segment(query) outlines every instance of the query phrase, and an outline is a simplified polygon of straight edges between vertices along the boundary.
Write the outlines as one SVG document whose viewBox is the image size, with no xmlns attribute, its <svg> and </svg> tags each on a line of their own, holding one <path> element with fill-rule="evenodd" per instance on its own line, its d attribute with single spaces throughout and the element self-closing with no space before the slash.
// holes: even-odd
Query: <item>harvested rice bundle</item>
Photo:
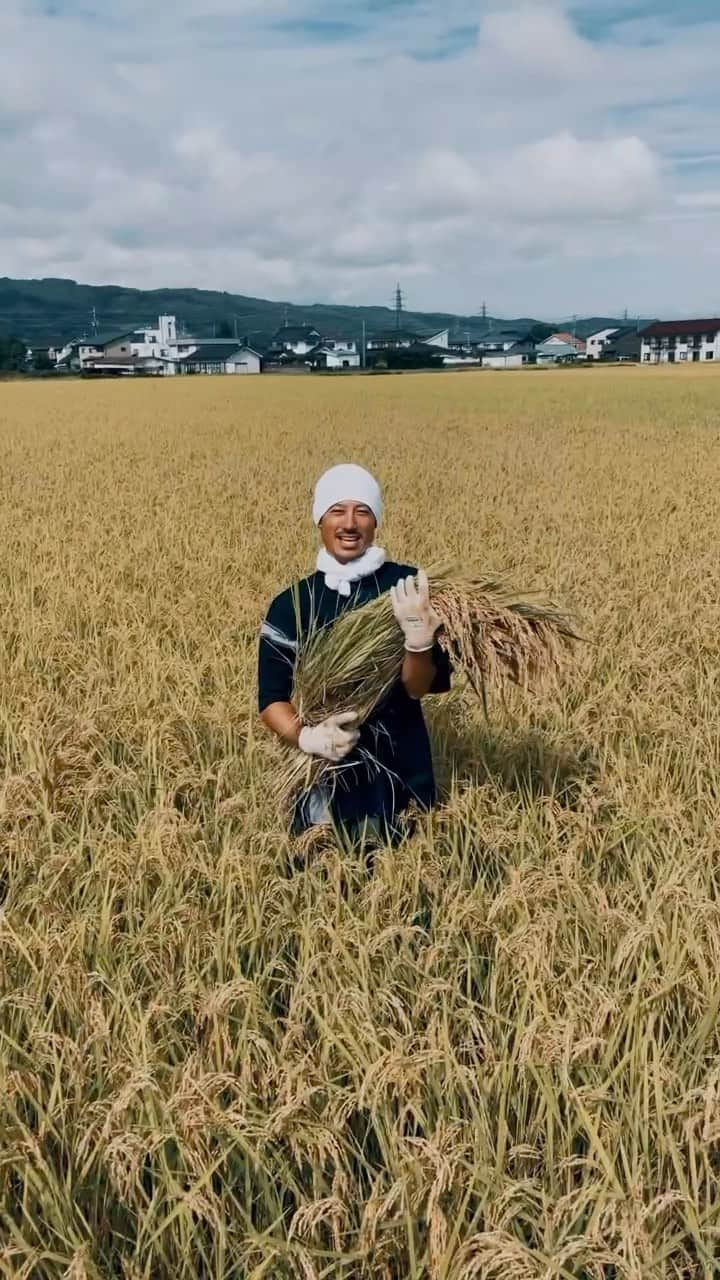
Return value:
<svg viewBox="0 0 720 1280">
<path fill-rule="evenodd" d="M 501 686 L 505 680 L 525 688 L 557 674 L 563 655 L 577 639 L 569 616 L 552 604 L 537 597 L 520 598 L 505 581 L 456 568 L 437 567 L 428 573 L 433 607 L 443 622 L 437 638 L 457 668 L 462 669 L 487 710 L 487 689 Z M 334 713 L 356 711 L 362 723 L 382 703 L 400 675 L 405 653 L 403 635 L 394 616 L 390 597 L 386 593 L 361 608 L 349 611 L 330 627 L 314 631 L 301 645 L 295 669 L 293 703 L 302 722 L 311 725 Z M 338 767 L 319 760 L 300 760 L 288 780 L 288 795 L 330 773 Z"/>
</svg>

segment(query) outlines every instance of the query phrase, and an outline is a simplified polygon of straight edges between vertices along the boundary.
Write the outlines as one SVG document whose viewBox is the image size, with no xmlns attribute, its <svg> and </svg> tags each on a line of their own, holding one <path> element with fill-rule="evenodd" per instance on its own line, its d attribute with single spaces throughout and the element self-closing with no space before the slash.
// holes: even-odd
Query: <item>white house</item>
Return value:
<svg viewBox="0 0 720 1280">
<path fill-rule="evenodd" d="M 406 330 L 396 329 L 379 333 L 368 337 L 365 348 L 369 351 L 392 349 L 408 348 L 418 341 L 418 335 Z"/>
<path fill-rule="evenodd" d="M 352 340 L 331 340 L 326 340 L 311 353 L 311 361 L 317 368 L 334 369 L 360 368 L 360 355 L 357 349 L 357 343 Z"/>
<path fill-rule="evenodd" d="M 536 349 L 533 343 L 527 342 L 518 342 L 506 350 L 496 350 L 484 355 L 482 359 L 482 368 L 501 369 L 516 369 L 536 362 Z"/>
<path fill-rule="evenodd" d="M 720 317 L 705 319 L 655 322 L 641 331 L 641 362 L 650 364 L 720 361 Z"/>
<path fill-rule="evenodd" d="M 422 340 L 428 345 L 438 347 L 448 351 L 449 347 L 449 329 L 445 329 Z"/>
<path fill-rule="evenodd" d="M 308 355 L 321 341 L 321 335 L 316 329 L 306 326 L 285 326 L 277 331 L 274 341 L 274 345 L 281 348 L 284 352 L 298 356 Z"/>
<path fill-rule="evenodd" d="M 526 336 L 524 332 L 509 329 L 503 330 L 493 330 L 488 331 L 475 341 L 475 346 L 485 352 L 508 351 L 518 343 L 524 341 Z"/>
<path fill-rule="evenodd" d="M 144 362 L 139 361 L 132 349 L 132 331 L 75 339 L 56 352 L 56 365 L 65 366 L 77 372 L 111 373 L 131 374 L 138 371 L 147 372 L 162 372 L 162 367 L 159 361 L 151 358 Z"/>
<path fill-rule="evenodd" d="M 172 373 L 182 375 L 205 374 L 229 374 L 233 375 L 258 374 L 262 373 L 262 358 L 259 353 L 246 345 L 234 341 L 210 340 L 195 344 L 191 351 L 172 362 L 173 366 Z"/>
<path fill-rule="evenodd" d="M 66 343 L 61 347 L 56 349 L 55 356 L 55 364 L 58 366 L 70 366 L 73 360 L 77 361 L 79 357 L 79 348 L 80 340 L 76 339 Z"/>
<path fill-rule="evenodd" d="M 163 315 L 159 317 L 157 327 L 140 327 L 131 334 L 131 342 L 133 354 L 142 359 L 156 358 L 161 359 L 172 358 L 182 353 L 183 346 L 190 349 L 190 344 L 184 340 L 178 341 L 176 317 Z"/>
<path fill-rule="evenodd" d="M 225 363 L 225 372 L 229 374 L 242 375 L 248 374 L 253 375 L 262 373 L 262 357 L 257 351 L 245 345 L 241 345 L 238 350 L 230 355 Z"/>
<path fill-rule="evenodd" d="M 613 328 L 606 328 L 589 335 L 586 340 L 586 359 L 600 360 L 604 348 L 606 347 L 611 337 L 618 332 L 617 326 Z"/>
<path fill-rule="evenodd" d="M 128 333 L 123 335 L 97 336 L 91 339 L 84 337 L 72 340 L 56 351 L 55 359 L 57 365 L 66 365 L 77 370 L 81 369 L 88 361 L 101 358 L 110 350 L 116 355 L 130 357 L 132 353 Z"/>
<path fill-rule="evenodd" d="M 81 338 L 67 344 L 57 355 L 57 362 L 85 374 L 124 375 L 152 374 L 163 376 L 192 373 L 259 374 L 262 370 L 262 357 L 245 343 L 235 340 L 194 338 L 189 336 L 178 337 L 175 316 L 160 316 L 157 327 L 144 327 L 105 337 Z"/>
<path fill-rule="evenodd" d="M 563 363 L 574 363 L 579 357 L 579 351 L 574 343 L 560 341 L 556 337 L 539 344 L 536 349 L 536 362 L 540 364 Z"/>
<path fill-rule="evenodd" d="M 513 369 L 520 368 L 527 362 L 526 358 L 521 355 L 513 355 L 509 352 L 493 352 L 493 354 L 482 356 L 482 367 L 494 369 Z"/>
<path fill-rule="evenodd" d="M 415 346 L 418 342 L 445 350 L 449 350 L 449 329 L 445 329 L 429 336 L 425 337 L 409 330 L 395 329 L 379 333 L 368 338 L 366 346 L 368 351 L 395 349 L 407 349 Z"/>
<path fill-rule="evenodd" d="M 481 358 L 458 349 L 449 351 L 443 355 L 443 366 L 448 367 L 481 366 Z"/>
<path fill-rule="evenodd" d="M 541 346 L 550 355 L 553 347 L 556 347 L 563 357 L 566 353 L 566 348 L 572 348 L 578 358 L 584 358 L 586 353 L 586 345 L 584 341 L 571 332 L 561 331 L 551 335 L 540 344 L 539 343 L 538 350 Z"/>
<path fill-rule="evenodd" d="M 77 339 L 65 345 L 56 355 L 56 364 L 66 364 L 80 371 L 111 371 L 116 368 L 125 372 L 151 372 L 174 373 L 173 362 L 193 349 L 193 339 L 178 339 L 175 316 L 160 316 L 157 327 L 145 327 Z"/>
</svg>

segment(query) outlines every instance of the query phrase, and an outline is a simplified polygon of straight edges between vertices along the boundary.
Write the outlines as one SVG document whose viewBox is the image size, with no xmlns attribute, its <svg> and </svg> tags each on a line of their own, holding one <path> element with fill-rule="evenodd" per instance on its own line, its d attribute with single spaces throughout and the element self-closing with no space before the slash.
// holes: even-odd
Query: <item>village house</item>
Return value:
<svg viewBox="0 0 720 1280">
<path fill-rule="evenodd" d="M 180 356 L 187 354 L 192 350 L 194 342 L 199 341 L 191 338 L 179 337 L 176 316 L 161 315 L 156 326 L 141 326 L 134 330 L 131 336 L 132 353 L 141 359 L 175 360 Z"/>
<path fill-rule="evenodd" d="M 60 348 L 50 345 L 36 345 L 27 347 L 25 359 L 28 365 L 37 364 L 44 361 L 49 366 L 55 365 Z"/>
<path fill-rule="evenodd" d="M 448 350 L 450 345 L 449 338 L 449 329 L 444 329 L 421 339 L 428 346 L 440 348 L 444 350 Z"/>
<path fill-rule="evenodd" d="M 249 346 L 234 341 L 210 340 L 194 347 L 190 353 L 182 355 L 174 363 L 173 372 L 180 375 L 205 374 L 227 374 L 231 375 L 258 374 L 262 372 L 262 356 Z"/>
<path fill-rule="evenodd" d="M 492 329 L 483 334 L 474 345 L 484 353 L 488 353 L 508 351 L 519 343 L 526 340 L 526 333 L 516 329 L 502 329 L 498 330 Z"/>
<path fill-rule="evenodd" d="M 522 341 L 516 343 L 504 350 L 495 350 L 482 355 L 482 368 L 503 369 L 512 369 L 521 368 L 526 365 L 536 363 L 537 356 L 535 344 L 529 341 Z"/>
<path fill-rule="evenodd" d="M 357 348 L 357 343 L 353 340 L 340 340 L 328 339 L 323 342 L 310 353 L 309 360 L 314 368 L 331 370 L 360 368 L 360 355 Z"/>
<path fill-rule="evenodd" d="M 553 335 L 553 337 L 537 345 L 535 349 L 536 361 L 538 365 L 557 363 L 573 363 L 578 360 L 579 354 L 576 343 L 561 341 L 557 335 Z"/>
<path fill-rule="evenodd" d="M 419 339 L 419 335 L 410 331 L 399 329 L 385 331 L 369 336 L 366 343 L 366 350 L 370 352 L 411 347 Z"/>
<path fill-rule="evenodd" d="M 142 326 L 125 332 L 81 338 L 67 344 L 57 355 L 57 365 L 90 376 L 154 375 L 159 376 L 172 376 L 182 373 L 199 373 L 256 374 L 262 372 L 262 357 L 246 343 L 236 340 L 206 339 L 178 334 L 176 317 L 160 315 L 157 326 Z"/>
<path fill-rule="evenodd" d="M 586 359 L 600 360 L 604 348 L 608 343 L 611 337 L 619 332 L 616 326 L 615 328 L 605 328 L 594 333 L 588 336 L 586 340 Z"/>
<path fill-rule="evenodd" d="M 642 340 L 637 326 L 619 328 L 604 345 L 599 359 L 606 362 L 640 362 Z"/>
<path fill-rule="evenodd" d="M 655 322 L 641 330 L 641 362 L 650 364 L 720 361 L 720 317 L 708 319 L 697 319 Z"/>
<path fill-rule="evenodd" d="M 292 326 L 286 325 L 276 332 L 273 342 L 273 349 L 298 357 L 307 355 L 321 343 L 321 334 L 314 328 L 306 326 Z"/>
<path fill-rule="evenodd" d="M 132 330 L 76 339 L 66 345 L 56 354 L 56 365 L 61 368 L 66 368 L 75 372 L 114 375 L 126 375 L 141 372 L 162 372 L 162 366 L 158 360 L 142 361 L 134 354 L 132 342 Z"/>
<path fill-rule="evenodd" d="M 394 346 L 376 347 L 367 351 L 366 362 L 369 369 L 437 369 L 443 367 L 448 352 L 423 340 L 417 339 L 411 343 Z"/>
<path fill-rule="evenodd" d="M 584 358 L 586 355 L 586 343 L 574 334 L 568 331 L 561 331 L 552 334 L 541 344 L 539 344 L 538 349 L 542 346 L 551 354 L 553 347 L 562 348 L 572 348 L 578 358 Z"/>
<path fill-rule="evenodd" d="M 476 367 L 481 365 L 481 357 L 465 347 L 455 347 L 443 353 L 442 360 L 443 366 L 449 368 L 472 366 Z"/>
<path fill-rule="evenodd" d="M 442 330 L 428 336 L 424 336 L 407 330 L 397 328 L 379 333 L 368 338 L 366 346 L 368 351 L 375 351 L 405 349 L 409 349 L 421 343 L 427 346 L 448 350 L 450 345 L 449 340 L 449 329 Z"/>
</svg>

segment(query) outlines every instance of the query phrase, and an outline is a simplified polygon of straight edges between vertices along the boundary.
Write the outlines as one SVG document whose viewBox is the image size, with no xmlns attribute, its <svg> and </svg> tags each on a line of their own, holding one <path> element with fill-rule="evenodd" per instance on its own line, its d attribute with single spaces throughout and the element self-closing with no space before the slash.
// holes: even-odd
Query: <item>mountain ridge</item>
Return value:
<svg viewBox="0 0 720 1280">
<path fill-rule="evenodd" d="M 395 327 L 396 316 L 392 307 L 275 301 L 222 291 L 182 287 L 144 290 L 118 285 L 88 285 L 57 276 L 29 279 L 0 277 L 0 333 L 18 335 L 32 345 L 57 344 L 92 333 L 94 325 L 103 332 L 155 323 L 159 314 L 174 314 L 187 332 L 199 337 L 212 337 L 220 327 L 263 348 L 283 324 L 313 326 L 324 336 L 359 338 L 364 320 L 368 335 Z M 448 312 L 402 311 L 402 327 L 419 335 L 449 328 L 452 341 L 476 340 L 491 328 L 508 328 L 528 332 L 534 325 L 553 323 L 529 317 L 463 316 Z M 605 317 L 584 317 L 574 325 L 579 338 L 596 329 L 624 322 Z"/>
</svg>

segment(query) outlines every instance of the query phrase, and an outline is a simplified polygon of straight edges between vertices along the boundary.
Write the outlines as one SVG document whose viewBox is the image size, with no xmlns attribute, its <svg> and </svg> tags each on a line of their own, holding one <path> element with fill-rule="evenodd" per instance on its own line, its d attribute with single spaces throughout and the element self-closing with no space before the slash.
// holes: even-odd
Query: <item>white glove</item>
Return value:
<svg viewBox="0 0 720 1280">
<path fill-rule="evenodd" d="M 333 763 L 340 763 L 352 752 L 359 738 L 359 730 L 356 726 L 358 717 L 354 711 L 333 715 L 314 726 L 304 726 L 299 735 L 298 742 L 299 749 L 308 755 L 321 757 Z"/>
<path fill-rule="evenodd" d="M 413 575 L 400 580 L 390 591 L 394 615 L 404 634 L 405 640 L 405 647 L 408 652 L 426 652 L 433 647 L 435 636 L 442 623 L 440 618 L 431 606 L 427 574 L 420 569 L 416 579 Z"/>
</svg>

